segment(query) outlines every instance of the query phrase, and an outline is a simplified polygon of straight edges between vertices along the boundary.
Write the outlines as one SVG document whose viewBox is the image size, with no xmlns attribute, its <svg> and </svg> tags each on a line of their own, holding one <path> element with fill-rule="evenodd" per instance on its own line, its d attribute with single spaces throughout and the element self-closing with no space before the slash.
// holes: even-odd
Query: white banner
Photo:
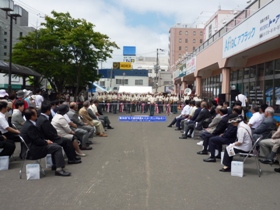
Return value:
<svg viewBox="0 0 280 210">
<path fill-rule="evenodd" d="M 186 66 L 186 75 L 188 75 L 195 72 L 196 68 L 196 57 L 195 57 L 191 58 L 191 59 L 187 61 Z"/>
<path fill-rule="evenodd" d="M 280 0 L 274 0 L 263 8 L 257 11 L 251 16 L 223 37 L 223 58 L 226 58 L 252 47 L 272 38 L 280 34 Z"/>
</svg>

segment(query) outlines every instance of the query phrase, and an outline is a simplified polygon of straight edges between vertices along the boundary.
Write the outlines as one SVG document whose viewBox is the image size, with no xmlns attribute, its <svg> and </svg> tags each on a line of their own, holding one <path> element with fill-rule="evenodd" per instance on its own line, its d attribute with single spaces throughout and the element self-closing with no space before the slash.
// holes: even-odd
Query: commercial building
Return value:
<svg viewBox="0 0 280 210">
<path fill-rule="evenodd" d="M 203 34 L 204 29 L 202 28 L 191 28 L 187 26 L 189 25 L 178 23 L 176 25 L 169 29 L 169 50 L 168 54 L 169 58 L 168 65 L 169 63 L 169 71 L 173 72 L 176 69 L 178 62 L 179 59 L 184 59 L 186 55 L 187 55 L 192 52 L 203 43 L 204 32 Z"/>
<path fill-rule="evenodd" d="M 103 87 L 108 91 L 118 91 L 120 85 L 121 86 L 149 86 L 149 83 L 148 70 L 144 70 L 142 69 L 140 70 L 136 69 L 128 70 L 108 69 L 100 69 L 98 73 L 102 75 L 102 77 L 99 81 L 98 84 Z"/>
<path fill-rule="evenodd" d="M 5 61 L 9 60 L 10 32 L 10 18 L 6 16 L 6 12 L 2 10 L 0 10 L 0 60 L 4 60 Z M 18 41 L 19 43 L 19 38 L 25 36 L 30 32 L 36 30 L 32 27 L 28 27 L 28 12 L 24 9 L 22 7 L 22 17 L 18 17 L 16 21 L 14 19 L 13 22 L 13 37 L 12 41 L 13 47 Z M 15 77 L 13 74 L 12 79 L 12 89 L 21 89 L 24 82 L 22 78 L 20 77 Z M 7 88 L 8 86 L 8 75 L 5 76 L 5 74 L 0 73 L 0 88 Z"/>
<path fill-rule="evenodd" d="M 245 94 L 249 99 L 250 104 L 261 104 L 266 103 L 275 108 L 276 112 L 280 112 L 280 14 L 279 9 L 280 0 L 255 0 L 231 19 L 219 30 L 206 40 L 191 54 L 180 63 L 186 64 L 186 68 L 182 70 L 178 68 L 174 73 L 174 77 L 175 89 L 178 94 L 189 85 L 193 85 L 196 93 L 206 99 L 218 97 L 222 100 L 233 101 L 238 91 Z"/>
<path fill-rule="evenodd" d="M 166 85 L 170 85 L 172 82 L 172 75 L 170 72 L 166 72 L 168 71 L 168 57 L 161 54 L 161 50 L 159 53 L 158 51 L 158 61 L 159 69 L 157 73 L 156 74 L 157 57 L 145 57 L 141 56 L 137 57 L 135 63 L 133 63 L 133 67 L 136 69 L 144 69 L 148 70 L 149 82 L 149 86 L 153 87 L 153 92 L 157 92 L 156 91 L 158 87 L 158 92 L 164 92 L 164 86 Z"/>
</svg>

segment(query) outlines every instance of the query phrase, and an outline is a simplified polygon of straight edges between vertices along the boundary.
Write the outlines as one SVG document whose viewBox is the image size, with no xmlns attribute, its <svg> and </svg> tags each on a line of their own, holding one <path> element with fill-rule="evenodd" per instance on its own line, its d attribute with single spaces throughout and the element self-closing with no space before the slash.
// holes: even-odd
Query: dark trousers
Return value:
<svg viewBox="0 0 280 210">
<path fill-rule="evenodd" d="M 128 102 L 126 108 L 127 106 L 127 108 L 126 112 L 129 113 L 130 113 L 131 109 L 131 104 L 129 103 Z"/>
<path fill-rule="evenodd" d="M 179 130 L 180 129 L 181 121 L 185 119 L 185 117 L 179 117 L 181 118 L 177 118 L 176 121 L 176 126 Z"/>
<path fill-rule="evenodd" d="M 139 102 L 137 102 L 136 107 L 136 111 L 140 111 L 141 109 L 141 103 Z"/>
<path fill-rule="evenodd" d="M 64 168 L 65 166 L 65 162 L 63 157 L 62 148 L 61 146 L 55 143 L 51 144 L 50 144 L 46 146 L 47 148 L 47 153 L 52 155 L 53 166 L 54 165 L 55 165 L 57 169 L 58 168 Z M 72 143 L 72 142 L 68 140 L 68 141 Z"/>
<path fill-rule="evenodd" d="M 136 104 L 133 103 L 132 106 L 132 112 L 135 112 L 136 110 Z"/>
<path fill-rule="evenodd" d="M 113 109 L 113 113 L 116 114 L 117 112 L 117 101 L 113 101 L 112 103 Z"/>
<path fill-rule="evenodd" d="M 159 114 L 162 113 L 163 113 L 163 103 L 162 102 L 158 102 L 158 106 Z"/>
<path fill-rule="evenodd" d="M 88 143 L 88 139 L 90 134 L 89 132 L 81 128 L 77 128 L 73 131 L 75 131 L 75 136 L 77 136 L 81 143 L 81 145 L 79 146 L 86 147 L 87 143 Z"/>
<path fill-rule="evenodd" d="M 150 116 L 154 116 L 154 111 L 155 105 L 154 104 L 150 104 Z"/>
<path fill-rule="evenodd" d="M 144 109 L 144 113 L 148 112 L 149 108 L 149 104 L 145 103 Z"/>
<path fill-rule="evenodd" d="M 215 150 L 217 149 L 219 152 L 219 156 L 222 150 L 222 146 L 225 145 L 223 144 L 228 145 L 234 142 L 235 142 L 235 138 L 229 139 L 230 138 L 225 138 L 218 136 L 214 136 L 209 139 L 209 150 L 211 154 L 210 158 L 215 158 Z"/>
<path fill-rule="evenodd" d="M 177 102 L 174 102 L 173 105 L 173 113 L 176 114 L 177 112 Z"/>
<path fill-rule="evenodd" d="M 19 135 L 14 133 L 8 132 L 4 134 L 3 134 L 7 139 L 8 140 L 15 142 L 20 142 L 21 144 L 21 148 L 19 157 L 22 159 L 24 156 L 25 147 L 23 143 L 22 144 L 20 137 L 19 139 Z"/>
<path fill-rule="evenodd" d="M 206 131 L 204 133 L 203 131 L 200 135 L 200 136 L 203 141 L 203 147 L 204 145 L 203 151 L 207 151 L 207 149 L 209 145 L 209 139 L 214 136 L 215 135 L 213 135 L 210 133 Z"/>
<path fill-rule="evenodd" d="M 69 160 L 75 160 L 76 155 L 75 150 L 73 146 L 72 140 L 71 142 L 69 139 L 65 138 L 61 137 L 63 138 L 61 138 L 57 141 L 62 148 L 63 146 L 63 148 L 68 159 Z M 56 143 L 56 141 L 53 142 Z"/>
<path fill-rule="evenodd" d="M 14 152 L 16 147 L 14 141 L 7 139 L 8 140 L 1 141 L 0 144 L 0 148 L 4 149 L 0 152 L 0 156 L 11 156 Z"/>
<path fill-rule="evenodd" d="M 6 133 L 2 135 L 6 136 L 6 138 L 15 142 L 21 142 L 21 140 L 18 135 L 18 134 L 13 133 L 9 132 Z"/>
<path fill-rule="evenodd" d="M 110 125 L 111 124 L 109 119 L 108 116 L 107 116 L 101 115 L 103 116 L 99 116 L 99 120 L 100 120 L 104 121 L 104 125 L 105 127 Z"/>
<path fill-rule="evenodd" d="M 176 123 L 177 119 L 175 117 L 172 122 L 171 121 L 170 125 L 174 125 Z"/>
<path fill-rule="evenodd" d="M 186 127 L 185 129 L 184 127 L 185 135 L 186 136 L 187 136 L 189 132 L 189 136 L 190 134 L 191 136 L 194 129 L 195 125 L 194 123 L 189 123 Z"/>
<path fill-rule="evenodd" d="M 233 159 L 233 156 L 229 157 L 227 150 L 225 150 L 223 160 L 223 165 L 229 167 L 229 168 L 231 167 L 231 163 Z M 238 149 L 236 149 L 234 148 L 235 153 L 238 154 L 236 153 L 241 153 L 246 152 Z"/>
</svg>

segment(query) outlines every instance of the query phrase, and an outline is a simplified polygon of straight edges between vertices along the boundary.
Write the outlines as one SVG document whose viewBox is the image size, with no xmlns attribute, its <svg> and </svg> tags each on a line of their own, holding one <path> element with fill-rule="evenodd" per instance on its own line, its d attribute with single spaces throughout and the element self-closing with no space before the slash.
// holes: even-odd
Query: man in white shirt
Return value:
<svg viewBox="0 0 280 210">
<path fill-rule="evenodd" d="M 1 134 L 0 137 L 0 148 L 3 149 L 0 153 L 0 156 L 11 156 L 13 153 L 15 149 L 15 142 L 7 137 L 8 136 L 4 135 L 2 134 L 8 133 L 8 131 L 18 134 L 20 133 L 19 131 L 14 129 L 10 127 L 5 117 L 5 113 L 7 112 L 8 108 L 8 103 L 4 101 L 0 101 L 0 129 L 2 136 Z"/>
<path fill-rule="evenodd" d="M 243 110 L 244 114 L 244 119 L 246 122 L 247 117 L 246 116 L 247 111 L 246 106 L 246 102 L 248 102 L 248 100 L 246 96 L 240 93 L 235 97 L 236 102 L 237 101 L 240 101 L 241 102 L 241 106 Z"/>
<path fill-rule="evenodd" d="M 188 118 L 189 115 L 192 107 L 189 105 L 189 101 L 187 100 L 186 99 L 185 104 L 186 104 L 183 109 L 180 116 L 179 117 L 178 119 L 177 117 L 176 124 L 177 129 L 174 130 L 181 130 L 180 124 L 181 126 L 181 121 L 187 118 Z"/>
<path fill-rule="evenodd" d="M 150 112 L 150 116 L 154 116 L 154 112 L 155 104 L 156 99 L 153 94 L 151 94 L 148 99 L 148 101 Z"/>
<path fill-rule="evenodd" d="M 109 116 L 100 115 L 97 108 L 98 106 L 98 100 L 91 100 L 90 103 L 89 109 L 91 109 L 93 113 L 99 121 L 100 120 L 104 121 L 104 122 L 108 129 L 114 129 L 111 125 L 111 123 L 108 117 Z"/>
<path fill-rule="evenodd" d="M 41 95 L 41 91 L 42 90 L 38 89 L 37 88 L 35 96 L 35 100 L 33 101 L 35 101 L 36 109 L 40 109 L 41 107 L 41 105 L 44 100 L 43 96 Z"/>
<path fill-rule="evenodd" d="M 259 107 L 253 106 L 251 109 L 252 114 L 253 114 L 248 123 L 248 124 L 251 128 L 252 129 L 254 130 L 256 128 L 261 124 L 264 119 L 264 118 L 259 112 Z"/>
<path fill-rule="evenodd" d="M 174 130 L 178 130 L 182 129 L 180 127 L 180 122 L 184 119 L 186 119 L 189 115 L 192 107 L 189 105 L 189 101 L 187 99 L 185 102 L 188 107 L 185 106 L 180 115 L 174 118 L 173 121 L 166 127 L 172 127 L 172 125 L 176 124 L 177 127 L 178 128 Z M 180 120 L 179 125 L 179 129 L 178 127 L 177 120 Z"/>
<path fill-rule="evenodd" d="M 239 101 L 243 104 L 241 104 L 242 107 L 246 107 L 246 103 L 248 100 L 246 96 L 240 93 L 236 96 L 235 100 L 238 101 Z"/>
</svg>

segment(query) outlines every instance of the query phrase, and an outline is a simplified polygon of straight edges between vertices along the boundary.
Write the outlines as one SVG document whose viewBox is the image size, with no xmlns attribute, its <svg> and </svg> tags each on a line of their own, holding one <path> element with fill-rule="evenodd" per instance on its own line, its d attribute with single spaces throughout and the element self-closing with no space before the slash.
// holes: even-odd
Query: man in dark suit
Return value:
<svg viewBox="0 0 280 210">
<path fill-rule="evenodd" d="M 221 114 L 221 119 L 214 131 L 211 133 L 207 132 L 203 132 L 200 136 L 203 140 L 203 145 L 204 147 L 202 151 L 197 152 L 197 154 L 202 155 L 208 155 L 208 150 L 209 140 L 211 137 L 218 136 L 223 133 L 226 129 L 228 125 L 228 109 L 223 107 L 219 111 L 220 116 Z"/>
<path fill-rule="evenodd" d="M 51 114 L 51 102 L 46 100 L 42 102 L 41 107 L 41 113 L 36 122 L 36 125 L 42 134 L 45 139 L 48 139 L 57 144 L 63 147 L 65 153 L 68 158 L 68 164 L 76 164 L 81 163 L 81 162 L 80 158 L 76 158 L 75 150 L 74 149 L 73 144 L 69 139 L 58 136 L 56 129 L 53 126 L 50 122 L 49 117 Z"/>
<path fill-rule="evenodd" d="M 227 145 L 231 144 L 231 143 L 235 142 L 235 141 L 237 137 L 237 126 L 231 125 L 233 124 L 228 124 L 228 126 L 224 133 L 218 136 L 211 137 L 209 140 L 209 150 L 211 154 L 212 155 L 208 158 L 203 160 L 205 162 L 216 162 L 216 158 L 221 158 L 222 145 L 226 144 Z M 234 119 L 238 117 L 238 115 L 236 114 L 231 114 L 230 116 L 229 114 L 228 120 Z M 216 156 L 215 157 L 215 152 L 216 148 L 219 152 L 220 153 Z"/>
<path fill-rule="evenodd" d="M 204 100 L 201 104 L 201 111 L 200 111 L 198 116 L 197 117 L 193 122 L 194 123 L 190 123 L 184 128 L 184 132 L 186 132 L 182 135 L 183 136 L 178 138 L 183 139 L 187 139 L 187 137 L 191 137 L 193 131 L 195 127 L 198 128 L 201 126 L 201 130 L 202 128 L 202 124 L 204 120 L 210 117 L 210 114 L 208 109 L 207 108 L 207 104 Z"/>
<path fill-rule="evenodd" d="M 69 176 L 72 174 L 68 172 L 67 172 L 63 169 L 65 166 L 65 164 L 62 152 L 62 147 L 55 143 L 54 143 L 50 140 L 46 140 L 43 136 L 38 128 L 36 127 L 37 113 L 35 109 L 30 107 L 25 110 L 24 113 L 26 120 L 21 130 L 21 135 L 26 142 L 30 149 L 30 154 L 32 159 L 40 159 L 44 157 L 48 154 L 52 154 L 52 160 L 56 167 L 55 175 L 58 176 Z"/>
<path fill-rule="evenodd" d="M 256 141 L 262 134 L 263 138 L 263 139 L 270 138 L 272 135 L 272 131 L 275 130 L 276 130 L 276 122 L 274 118 L 273 117 L 274 113 L 274 109 L 271 107 L 269 107 L 265 109 L 265 114 L 264 112 L 265 117 L 263 121 L 257 128 L 253 130 L 253 140 Z"/>
</svg>

